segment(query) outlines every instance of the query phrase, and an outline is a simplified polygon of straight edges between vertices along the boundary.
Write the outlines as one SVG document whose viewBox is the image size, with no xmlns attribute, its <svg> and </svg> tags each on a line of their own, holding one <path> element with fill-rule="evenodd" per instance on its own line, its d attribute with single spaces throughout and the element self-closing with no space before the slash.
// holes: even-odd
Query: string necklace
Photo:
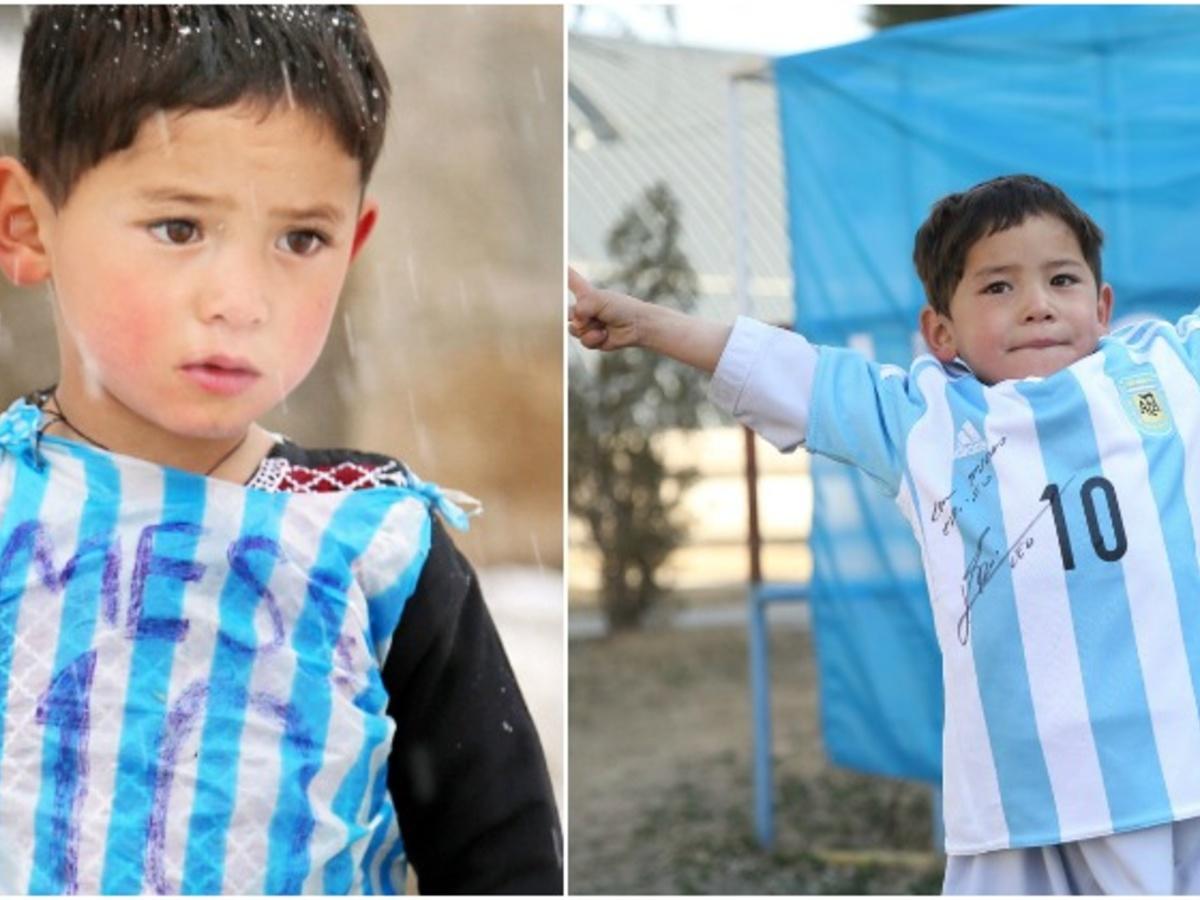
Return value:
<svg viewBox="0 0 1200 900">
<path fill-rule="evenodd" d="M 86 441 L 101 450 L 108 452 L 112 452 L 109 447 L 91 437 L 72 423 L 66 415 L 55 390 L 51 392 L 49 399 L 53 400 L 54 408 L 50 413 L 52 420 L 43 427 L 43 431 L 56 422 L 60 422 Z M 209 468 L 203 473 L 205 477 L 211 476 L 216 470 L 236 453 L 245 443 L 250 435 L 248 428 L 239 441 L 226 452 Z"/>
</svg>

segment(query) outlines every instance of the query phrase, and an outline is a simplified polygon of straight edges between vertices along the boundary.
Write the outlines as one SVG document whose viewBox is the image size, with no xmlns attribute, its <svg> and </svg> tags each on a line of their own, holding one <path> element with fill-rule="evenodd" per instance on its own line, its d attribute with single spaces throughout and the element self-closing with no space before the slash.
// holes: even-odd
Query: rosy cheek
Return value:
<svg viewBox="0 0 1200 900">
<path fill-rule="evenodd" d="M 96 336 L 111 359 L 111 353 L 132 354 L 128 362 L 133 363 L 155 350 L 169 333 L 161 313 L 161 304 L 139 295 L 139 287 L 130 284 L 125 290 L 119 288 L 106 294 L 113 300 L 107 303 L 97 323 Z M 95 352 L 101 352 L 98 346 Z M 146 290 L 143 284 L 140 289 Z"/>
<path fill-rule="evenodd" d="M 303 367 L 305 374 L 315 362 L 324 344 L 337 303 L 337 294 L 318 298 L 304 304 L 298 309 L 287 330 L 287 350 L 290 362 L 297 367 Z"/>
<path fill-rule="evenodd" d="M 154 349 L 154 335 L 162 333 L 161 304 L 147 295 L 146 278 L 136 279 L 131 274 L 99 267 L 90 272 L 86 282 L 67 278 L 61 279 L 58 288 L 61 308 L 66 324 L 81 355 L 100 365 L 128 367 L 135 365 Z"/>
</svg>

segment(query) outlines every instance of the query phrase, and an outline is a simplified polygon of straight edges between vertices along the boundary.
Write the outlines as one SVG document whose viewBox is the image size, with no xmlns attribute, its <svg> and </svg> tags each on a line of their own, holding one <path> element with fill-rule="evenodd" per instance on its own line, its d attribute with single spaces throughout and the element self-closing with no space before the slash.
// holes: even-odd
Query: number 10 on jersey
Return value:
<svg viewBox="0 0 1200 900">
<path fill-rule="evenodd" d="M 1101 476 L 1094 476 L 1083 483 L 1079 493 L 1093 550 L 1100 559 L 1109 562 L 1119 560 L 1127 551 L 1127 539 L 1115 489 L 1111 482 Z M 1049 502 L 1053 516 L 1064 569 L 1070 570 L 1075 568 L 1075 558 L 1071 538 L 1064 513 L 1064 497 L 1057 484 L 1051 483 L 1046 486 L 1040 498 Z M 1112 534 L 1112 546 L 1109 545 L 1099 525 L 1099 508 L 1102 503 L 1108 517 Z"/>
</svg>

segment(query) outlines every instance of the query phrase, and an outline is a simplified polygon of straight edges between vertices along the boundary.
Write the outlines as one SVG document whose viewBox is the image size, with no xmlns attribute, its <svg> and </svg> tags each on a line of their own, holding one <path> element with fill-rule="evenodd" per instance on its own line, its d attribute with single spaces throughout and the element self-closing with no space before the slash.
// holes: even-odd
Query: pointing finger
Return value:
<svg viewBox="0 0 1200 900">
<path fill-rule="evenodd" d="M 581 275 L 572 268 L 568 266 L 568 290 L 578 298 L 582 294 L 589 292 L 592 288 L 589 282 Z"/>
</svg>

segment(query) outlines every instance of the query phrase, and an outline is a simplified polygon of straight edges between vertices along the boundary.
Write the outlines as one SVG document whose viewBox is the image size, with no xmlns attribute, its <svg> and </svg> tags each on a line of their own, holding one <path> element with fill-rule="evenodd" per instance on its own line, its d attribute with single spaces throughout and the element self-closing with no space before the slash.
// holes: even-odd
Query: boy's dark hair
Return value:
<svg viewBox="0 0 1200 900">
<path fill-rule="evenodd" d="M 19 88 L 19 157 L 56 207 L 63 205 L 79 178 L 108 155 L 130 146 L 143 122 L 158 112 L 220 108 L 245 100 L 261 102 L 266 109 L 283 102 L 314 114 L 328 126 L 346 152 L 359 160 L 362 182 L 366 184 L 383 142 L 390 86 L 359 11 L 347 6 L 48 6 L 35 9 L 26 28 L 21 56 Z"/>
<path fill-rule="evenodd" d="M 913 258 L 919 276 L 924 286 L 928 303 L 937 312 L 948 316 L 951 297 L 963 277 L 966 257 L 971 247 L 982 238 L 1021 224 L 1030 216 L 1043 215 L 1056 217 L 1065 223 L 1076 236 L 1084 259 L 1094 275 L 1098 289 L 1102 281 L 1100 252 L 1104 237 L 1099 227 L 1057 187 L 1034 176 L 1021 174 L 1004 176 L 981 183 L 964 192 L 948 195 L 937 202 L 916 234 Z"/>
</svg>

